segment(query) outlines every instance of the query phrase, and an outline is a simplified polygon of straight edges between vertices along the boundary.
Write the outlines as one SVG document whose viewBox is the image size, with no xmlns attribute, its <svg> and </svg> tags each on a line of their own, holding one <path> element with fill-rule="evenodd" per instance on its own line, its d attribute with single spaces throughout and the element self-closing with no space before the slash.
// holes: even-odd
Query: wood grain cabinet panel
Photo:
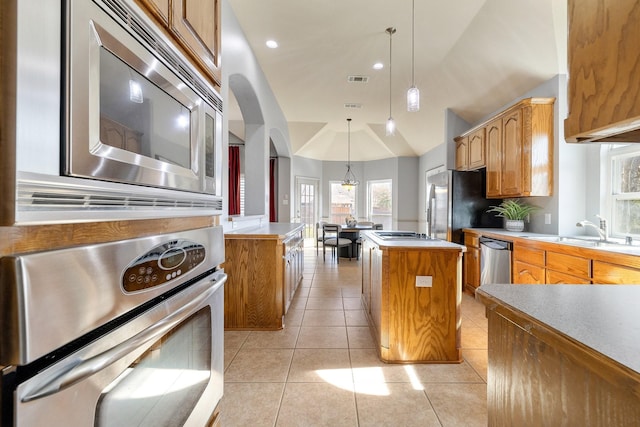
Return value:
<svg viewBox="0 0 640 427">
<path fill-rule="evenodd" d="M 457 249 L 388 248 L 380 246 L 366 237 L 364 247 L 368 253 L 362 256 L 363 270 L 369 270 L 371 274 L 362 274 L 370 281 L 362 285 L 366 293 L 370 289 L 370 295 L 363 295 L 362 301 L 375 339 L 379 357 L 384 361 L 390 363 L 423 362 L 461 362 L 460 336 L 458 303 L 461 291 L 461 274 L 462 266 L 461 251 Z M 416 287 L 416 276 L 430 276 L 432 280 L 432 287 Z"/>
<path fill-rule="evenodd" d="M 455 156 L 455 169 L 463 171 L 468 170 L 469 165 L 468 152 L 468 137 L 456 137 L 455 140 L 456 147 Z"/>
<path fill-rule="evenodd" d="M 500 197 L 501 193 L 502 167 L 502 118 L 497 118 L 486 125 L 486 148 L 487 152 L 486 169 L 486 193 L 487 197 Z"/>
<path fill-rule="evenodd" d="M 143 10 L 155 20 L 166 35 L 170 37 L 176 44 L 196 65 L 203 74 L 219 89 L 221 82 L 221 42 L 220 23 L 221 19 L 220 6 L 220 0 L 136 0 Z"/>
<path fill-rule="evenodd" d="M 568 0 L 568 99 L 569 113 L 565 123 L 565 139 L 569 142 L 585 142 L 589 141 L 612 142 L 640 142 L 640 60 L 640 21 L 640 3 L 636 0 Z"/>
<path fill-rule="evenodd" d="M 486 151 L 485 146 L 485 128 L 480 129 L 468 136 L 468 169 L 473 170 L 481 168 L 486 166 L 486 159 L 485 155 Z"/>
<path fill-rule="evenodd" d="M 546 271 L 546 284 L 590 284 L 591 281 L 582 277 L 579 277 L 564 273 L 548 269 Z"/>
<path fill-rule="evenodd" d="M 481 257 L 481 253 L 479 241 L 479 235 L 471 232 L 464 232 L 464 239 L 467 250 L 463 255 L 463 276 L 464 290 L 474 295 L 476 290 L 480 285 Z"/>
<path fill-rule="evenodd" d="M 513 270 L 512 275 L 514 284 L 545 284 L 545 268 L 520 261 L 513 261 Z"/>
<path fill-rule="evenodd" d="M 553 271 L 579 277 L 585 280 L 589 280 L 591 276 L 591 259 L 576 256 L 552 251 L 546 251 L 546 266 L 547 270 L 553 270 Z"/>
<path fill-rule="evenodd" d="M 593 263 L 593 283 L 610 284 L 640 284 L 640 269 L 594 260 Z"/>
</svg>

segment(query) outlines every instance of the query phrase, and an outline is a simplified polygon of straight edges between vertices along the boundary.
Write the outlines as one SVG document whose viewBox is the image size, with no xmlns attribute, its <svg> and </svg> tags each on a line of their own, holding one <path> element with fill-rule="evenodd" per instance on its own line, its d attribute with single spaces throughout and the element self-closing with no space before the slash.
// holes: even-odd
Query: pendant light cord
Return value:
<svg viewBox="0 0 640 427">
<path fill-rule="evenodd" d="M 412 62 L 412 86 L 415 86 L 415 53 L 414 49 L 415 37 L 415 0 L 412 0 L 412 42 L 411 46 Z"/>
<path fill-rule="evenodd" d="M 386 30 L 390 37 L 389 44 L 389 118 L 393 117 L 392 116 L 392 105 L 391 101 L 392 95 L 392 36 L 396 31 L 395 27 L 390 27 L 386 29 Z"/>
</svg>

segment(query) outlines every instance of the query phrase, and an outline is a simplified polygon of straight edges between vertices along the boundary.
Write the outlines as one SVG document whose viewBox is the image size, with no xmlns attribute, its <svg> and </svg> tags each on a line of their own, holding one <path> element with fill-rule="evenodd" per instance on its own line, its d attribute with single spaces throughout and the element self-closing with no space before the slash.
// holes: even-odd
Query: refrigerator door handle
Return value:
<svg viewBox="0 0 640 427">
<path fill-rule="evenodd" d="M 434 223 L 435 219 L 435 211 L 433 206 L 435 197 L 435 184 L 429 184 L 428 195 L 428 205 L 427 214 L 428 224 L 427 235 L 433 238 L 432 231 L 432 227 Z"/>
</svg>

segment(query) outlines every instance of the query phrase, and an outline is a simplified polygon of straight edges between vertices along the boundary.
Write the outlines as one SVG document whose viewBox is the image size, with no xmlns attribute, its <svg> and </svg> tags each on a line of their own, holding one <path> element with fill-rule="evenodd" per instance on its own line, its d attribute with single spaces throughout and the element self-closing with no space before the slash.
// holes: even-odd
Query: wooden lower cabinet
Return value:
<svg viewBox="0 0 640 427">
<path fill-rule="evenodd" d="M 230 238 L 225 234 L 225 252 L 226 260 L 223 266 L 228 277 L 225 287 L 225 300 L 224 327 L 228 330 L 276 330 L 284 327 L 284 316 L 302 278 L 304 257 L 302 231 L 298 231 L 283 238 L 276 236 L 270 238 L 251 236 Z"/>
<path fill-rule="evenodd" d="M 513 267 L 512 276 L 514 284 L 545 284 L 545 268 L 543 267 L 525 263 L 521 261 L 513 261 Z"/>
<path fill-rule="evenodd" d="M 640 401 L 637 374 L 614 363 L 601 354 L 524 314 L 492 299 L 483 302 L 487 305 L 488 325 L 488 362 L 487 405 L 489 426 L 591 426 L 636 425 L 640 419 Z"/>
<path fill-rule="evenodd" d="M 462 261 L 460 249 L 387 248 L 379 246 L 365 238 L 363 245 L 362 267 L 363 271 L 363 291 L 362 300 L 374 335 L 379 356 L 382 361 L 390 363 L 460 363 L 462 359 L 460 344 L 460 314 L 458 309 L 461 296 L 461 283 Z M 432 287 L 416 287 L 416 276 L 431 276 Z"/>
<path fill-rule="evenodd" d="M 612 284 L 640 284 L 640 269 L 593 260 L 593 283 Z"/>
<path fill-rule="evenodd" d="M 517 284 L 545 284 L 545 251 L 536 248 L 532 248 L 516 242 L 513 247 L 512 283 Z"/>
<path fill-rule="evenodd" d="M 465 232 L 465 245 L 467 249 L 463 256 L 463 276 L 464 290 L 472 294 L 475 294 L 475 290 L 480 286 L 481 262 L 481 252 L 479 244 L 479 235 L 471 232 Z"/>
</svg>

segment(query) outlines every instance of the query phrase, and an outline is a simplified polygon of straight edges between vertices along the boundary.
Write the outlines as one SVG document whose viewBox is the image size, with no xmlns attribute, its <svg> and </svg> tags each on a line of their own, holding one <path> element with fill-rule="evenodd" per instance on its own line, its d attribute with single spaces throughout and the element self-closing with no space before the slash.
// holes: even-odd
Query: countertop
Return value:
<svg viewBox="0 0 640 427">
<path fill-rule="evenodd" d="M 640 315 L 635 301 L 640 301 L 640 285 L 552 285 L 554 286 L 489 284 L 476 289 L 476 297 L 486 305 L 496 304 L 496 300 L 544 324 L 570 339 L 581 343 L 593 350 L 640 374 Z"/>
<path fill-rule="evenodd" d="M 584 252 L 585 257 L 595 253 L 600 257 L 608 257 L 615 263 L 615 258 L 621 256 L 636 268 L 640 268 L 640 246 L 636 240 L 633 245 L 626 245 L 619 241 L 615 244 L 599 246 L 592 246 L 560 241 L 540 240 L 534 238 L 559 238 L 558 235 L 524 232 L 514 232 L 499 228 L 469 228 L 462 231 L 473 232 L 488 237 L 516 242 L 531 244 L 537 244 L 548 247 L 551 245 L 556 248 L 560 245 L 570 246 L 572 250 Z M 561 235 L 566 238 L 573 239 L 590 240 L 595 242 L 599 241 L 597 237 L 585 235 Z M 615 241 L 620 239 L 611 239 Z"/>
<path fill-rule="evenodd" d="M 283 239 L 292 234 L 302 230 L 304 227 L 304 223 L 268 223 L 260 226 L 243 228 L 242 229 L 225 232 L 225 238 L 267 238 L 271 239 L 276 238 Z"/>
<path fill-rule="evenodd" d="M 396 249 L 404 248 L 423 249 L 437 249 L 458 250 L 464 252 L 466 251 L 466 246 L 438 239 L 409 239 L 387 240 L 381 238 L 376 235 L 374 230 L 361 230 L 360 234 L 368 238 L 380 247 Z"/>
</svg>

